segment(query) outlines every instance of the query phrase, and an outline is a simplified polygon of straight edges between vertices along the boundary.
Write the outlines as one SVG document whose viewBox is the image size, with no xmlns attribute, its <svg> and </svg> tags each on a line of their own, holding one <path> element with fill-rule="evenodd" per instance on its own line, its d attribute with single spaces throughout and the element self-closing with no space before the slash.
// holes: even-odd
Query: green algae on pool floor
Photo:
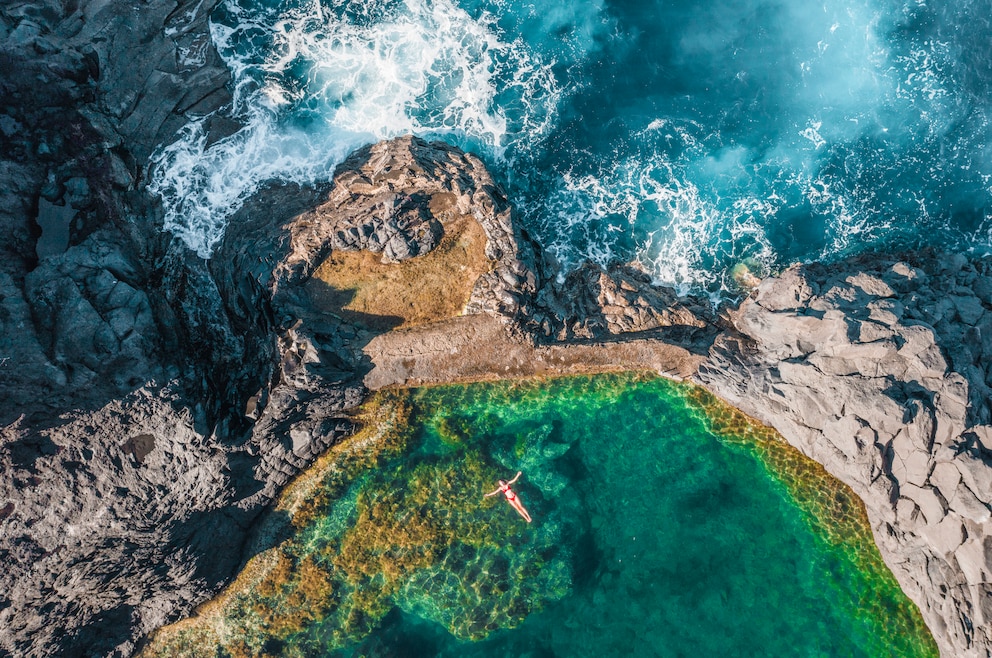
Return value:
<svg viewBox="0 0 992 658">
<path fill-rule="evenodd" d="M 289 488 L 269 522 L 268 542 L 224 595 L 191 619 L 158 633 L 147 651 L 148 655 L 421 656 L 724 656 L 937 656 L 931 637 L 877 554 L 861 505 L 852 493 L 769 431 L 753 425 L 703 391 L 647 376 L 629 374 L 451 386 L 380 394 L 367 413 L 366 430 L 322 458 L 316 467 Z M 501 498 L 481 496 L 518 471 L 525 473 L 514 487 L 535 520 L 528 525 Z"/>
</svg>

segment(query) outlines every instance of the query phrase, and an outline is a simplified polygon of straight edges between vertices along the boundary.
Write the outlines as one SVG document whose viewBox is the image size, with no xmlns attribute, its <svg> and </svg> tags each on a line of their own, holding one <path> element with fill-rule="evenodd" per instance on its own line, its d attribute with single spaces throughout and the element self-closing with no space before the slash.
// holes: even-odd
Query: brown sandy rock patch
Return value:
<svg viewBox="0 0 992 658">
<path fill-rule="evenodd" d="M 383 263 L 380 255 L 369 251 L 334 251 L 320 266 L 308 285 L 315 305 L 336 310 L 343 318 L 374 329 L 384 329 L 396 326 L 407 327 L 461 315 L 470 298 L 476 280 L 491 269 L 493 264 L 485 255 L 486 235 L 479 223 L 469 215 L 459 215 L 444 223 L 444 234 L 439 244 L 428 253 L 397 262 Z M 432 212 L 437 205 L 432 202 Z"/>
</svg>

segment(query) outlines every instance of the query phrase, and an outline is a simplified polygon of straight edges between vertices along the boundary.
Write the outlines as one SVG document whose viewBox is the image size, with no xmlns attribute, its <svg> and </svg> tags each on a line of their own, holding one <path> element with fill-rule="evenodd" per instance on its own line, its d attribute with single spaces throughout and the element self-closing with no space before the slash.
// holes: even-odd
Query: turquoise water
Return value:
<svg viewBox="0 0 992 658">
<path fill-rule="evenodd" d="M 880 560 L 854 495 L 769 433 L 754 433 L 738 420 L 711 420 L 700 409 L 711 404 L 664 380 L 624 375 L 521 384 L 503 383 L 418 390 L 395 397 L 409 423 L 391 421 L 396 432 L 364 434 L 317 466 L 318 474 L 289 490 L 288 499 L 303 501 L 288 520 L 275 513 L 276 530 L 263 535 L 282 539 L 260 557 L 216 604 L 184 630 L 157 639 L 150 656 L 214 655 L 216 642 L 232 655 L 343 656 L 937 656 L 921 618 Z M 518 471 L 524 473 L 514 487 L 534 521 L 526 524 L 501 497 L 482 496 Z"/>
<path fill-rule="evenodd" d="M 229 217 L 264 181 L 328 181 L 336 164 L 358 145 L 411 132 L 478 152 L 518 205 L 522 225 L 567 267 L 583 261 L 639 260 L 658 282 L 724 295 L 731 267 L 746 262 L 757 274 L 795 260 L 831 259 L 871 249 L 931 245 L 986 251 L 992 243 L 992 141 L 989 134 L 992 64 L 988 43 L 992 0 L 710 0 L 596 0 L 567 4 L 543 0 L 222 0 L 211 20 L 212 39 L 233 73 L 233 114 L 245 124 L 240 132 L 208 146 L 200 124 L 193 122 L 156 154 L 149 189 L 163 198 L 167 227 L 206 258 L 226 229 Z M 853 531 L 846 506 L 837 521 L 803 491 L 822 482 L 788 476 L 791 460 L 713 433 L 679 391 L 664 383 L 602 378 L 541 384 L 456 387 L 416 392 L 411 434 L 368 467 L 331 476 L 276 552 L 281 556 L 259 585 L 224 612 L 238 650 L 249 655 L 756 655 L 934 656 L 922 624 L 881 564 L 863 525 Z M 526 525 L 500 500 L 482 499 L 478 492 L 522 469 L 519 493 L 536 521 Z"/>
<path fill-rule="evenodd" d="M 161 149 L 150 188 L 164 198 L 168 226 L 206 257 L 225 229 L 227 217 L 264 180 L 325 181 L 346 153 L 361 144 L 410 132 L 445 139 L 480 153 L 521 208 L 524 225 L 563 263 L 638 259 L 662 282 L 721 291 L 728 268 L 744 260 L 759 270 L 798 259 L 833 258 L 871 248 L 929 244 L 986 250 L 991 243 L 992 157 L 989 123 L 992 59 L 987 44 L 991 0 L 825 0 L 812 4 L 803 0 L 596 0 L 566 4 L 542 0 L 223 0 L 212 18 L 213 39 L 234 73 L 235 114 L 247 124 L 240 133 L 207 147 L 197 123 L 188 126 L 174 143 Z"/>
<path fill-rule="evenodd" d="M 560 381 L 544 390 L 506 386 L 442 389 L 419 392 L 417 400 L 425 416 L 467 418 L 474 438 L 507 478 L 520 469 L 525 473 L 516 488 L 538 527 L 519 522 L 506 504 L 502 512 L 514 521 L 512 533 L 526 538 L 554 526 L 559 550 L 567 555 L 571 590 L 513 629 L 497 631 L 483 641 L 465 642 L 451 636 L 443 627 L 396 609 L 373 636 L 343 655 L 363 655 L 378 647 L 382 655 L 493 656 L 907 656 L 927 645 L 918 637 L 899 637 L 906 629 L 904 599 L 873 574 L 859 573 L 851 557 L 819 537 L 788 491 L 746 446 L 729 444 L 717 438 L 672 385 L 660 380 L 618 387 L 616 382 Z M 864 599 L 873 597 L 894 619 L 872 618 Z"/>
</svg>

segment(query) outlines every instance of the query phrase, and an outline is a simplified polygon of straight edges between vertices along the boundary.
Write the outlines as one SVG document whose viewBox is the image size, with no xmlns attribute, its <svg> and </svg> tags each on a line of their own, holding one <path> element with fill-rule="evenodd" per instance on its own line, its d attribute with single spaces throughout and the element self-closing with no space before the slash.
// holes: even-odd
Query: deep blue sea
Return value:
<svg viewBox="0 0 992 658">
<path fill-rule="evenodd" d="M 659 282 L 720 292 L 728 269 L 743 261 L 757 271 L 798 260 L 829 259 L 873 248 L 928 244 L 986 251 L 992 241 L 992 143 L 989 124 L 992 83 L 992 0 L 582 0 L 224 0 L 213 16 L 212 37 L 234 74 L 234 113 L 246 128 L 207 149 L 199 124 L 189 124 L 175 142 L 160 149 L 150 186 L 165 199 L 168 227 L 206 257 L 224 231 L 228 216 L 265 180 L 325 181 L 347 153 L 361 144 L 410 132 L 447 140 L 481 155 L 519 206 L 524 224 L 563 263 L 638 259 Z"/>
</svg>

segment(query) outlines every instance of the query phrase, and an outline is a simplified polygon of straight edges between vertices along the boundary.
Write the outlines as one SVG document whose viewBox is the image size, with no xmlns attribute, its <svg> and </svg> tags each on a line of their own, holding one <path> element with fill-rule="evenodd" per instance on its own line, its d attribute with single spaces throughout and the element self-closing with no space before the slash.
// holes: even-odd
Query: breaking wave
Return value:
<svg viewBox="0 0 992 658">
<path fill-rule="evenodd" d="M 223 233 L 228 216 L 266 179 L 305 182 L 327 179 L 343 156 L 361 144 L 410 132 L 441 138 L 479 153 L 517 201 L 526 226 L 565 267 L 584 261 L 638 260 L 658 281 L 720 294 L 731 287 L 726 274 L 739 262 L 767 271 L 794 261 L 837 258 L 868 249 L 937 246 L 986 251 L 992 243 L 992 140 L 989 128 L 992 62 L 986 47 L 992 0 L 953 0 L 933 6 L 923 0 L 829 0 L 814 6 L 802 0 L 614 1 L 600 0 L 566 7 L 550 0 L 314 0 L 274 3 L 228 0 L 212 18 L 213 39 L 233 71 L 234 113 L 245 128 L 209 146 L 201 123 L 192 123 L 156 155 L 151 189 L 164 199 L 168 227 L 206 258 Z"/>
<path fill-rule="evenodd" d="M 176 141 L 157 152 L 150 189 L 164 200 L 167 227 L 206 259 L 223 234 L 228 218 L 262 182 L 274 179 L 304 183 L 329 178 L 336 164 L 359 145 L 412 132 L 438 136 L 501 159 L 520 141 L 539 140 L 553 122 L 559 89 L 550 65 L 531 52 L 520 38 L 506 42 L 490 13 L 475 18 L 449 0 L 321 2 L 317 1 L 268 6 L 234 2 L 223 4 L 211 23 L 212 38 L 233 75 L 233 113 L 245 126 L 236 133 L 209 146 L 202 121 L 186 125 Z"/>
</svg>

